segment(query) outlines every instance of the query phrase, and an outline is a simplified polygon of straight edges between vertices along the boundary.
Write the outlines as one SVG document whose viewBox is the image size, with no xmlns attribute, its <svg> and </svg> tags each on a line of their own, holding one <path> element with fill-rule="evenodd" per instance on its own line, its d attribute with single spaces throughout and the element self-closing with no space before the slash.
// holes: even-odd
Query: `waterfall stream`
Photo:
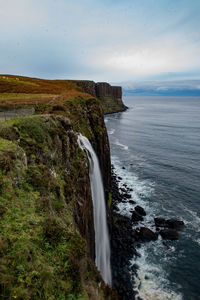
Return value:
<svg viewBox="0 0 200 300">
<path fill-rule="evenodd" d="M 94 219 L 95 237 L 95 253 L 96 257 L 95 261 L 96 265 L 100 272 L 104 281 L 111 286 L 111 277 L 110 254 L 110 247 L 108 231 L 106 215 L 106 209 L 105 202 L 104 191 L 101 173 L 99 165 L 98 159 L 88 139 L 80 134 L 78 136 L 78 143 L 82 150 L 86 152 L 88 158 L 89 166 L 89 171 L 91 190 L 92 194 L 93 206 Z"/>
</svg>

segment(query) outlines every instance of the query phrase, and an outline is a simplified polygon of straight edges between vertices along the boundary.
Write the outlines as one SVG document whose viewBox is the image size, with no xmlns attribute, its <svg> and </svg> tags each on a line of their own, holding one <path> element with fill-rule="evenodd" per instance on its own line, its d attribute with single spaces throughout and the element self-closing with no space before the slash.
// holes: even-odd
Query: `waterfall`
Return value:
<svg viewBox="0 0 200 300">
<path fill-rule="evenodd" d="M 108 231 L 106 215 L 106 210 L 104 192 L 103 184 L 98 159 L 88 139 L 80 134 L 78 137 L 78 143 L 82 150 L 86 152 L 88 158 L 89 166 L 89 171 L 91 190 L 92 194 L 93 206 L 94 219 L 95 239 L 95 256 L 96 254 L 95 262 L 97 267 L 101 274 L 103 279 L 107 284 L 111 286 L 111 277 L 110 254 L 110 247 Z"/>
</svg>

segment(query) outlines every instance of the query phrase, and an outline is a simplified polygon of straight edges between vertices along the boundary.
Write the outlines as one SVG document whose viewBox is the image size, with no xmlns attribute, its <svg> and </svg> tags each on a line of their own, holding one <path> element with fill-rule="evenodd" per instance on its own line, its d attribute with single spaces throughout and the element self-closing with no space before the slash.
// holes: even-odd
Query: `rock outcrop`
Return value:
<svg viewBox="0 0 200 300">
<path fill-rule="evenodd" d="M 100 82 L 96 83 L 93 81 L 83 81 L 80 80 L 76 81 L 72 81 L 72 82 L 77 84 L 80 88 L 81 87 L 84 92 L 88 93 L 93 96 L 98 98 L 101 102 L 104 110 L 104 113 L 111 113 L 116 112 L 123 111 L 127 108 L 126 107 L 123 103 L 122 98 L 122 88 L 119 86 L 112 86 L 108 83 L 104 82 Z"/>
</svg>

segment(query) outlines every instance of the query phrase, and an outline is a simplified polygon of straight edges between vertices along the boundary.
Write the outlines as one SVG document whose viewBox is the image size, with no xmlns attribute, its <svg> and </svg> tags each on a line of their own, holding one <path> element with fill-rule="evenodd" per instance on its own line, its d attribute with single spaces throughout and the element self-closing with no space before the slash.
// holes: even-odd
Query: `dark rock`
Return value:
<svg viewBox="0 0 200 300">
<path fill-rule="evenodd" d="M 167 249 L 170 249 L 170 246 L 164 241 L 163 240 L 163 244 L 166 248 L 167 246 Z"/>
<path fill-rule="evenodd" d="M 118 179 L 121 180 L 122 180 L 122 177 L 118 176 Z"/>
<path fill-rule="evenodd" d="M 142 216 L 146 216 L 146 213 L 144 209 L 140 206 L 136 206 L 135 209 L 136 212 Z"/>
<path fill-rule="evenodd" d="M 143 221 L 143 217 L 135 211 L 133 211 L 131 219 L 133 222 Z"/>
<path fill-rule="evenodd" d="M 162 238 L 166 240 L 177 240 L 179 237 L 179 235 L 177 231 L 172 229 L 166 229 L 162 230 L 159 232 Z"/>
<path fill-rule="evenodd" d="M 184 222 L 176 219 L 170 219 L 166 221 L 168 228 L 179 230 L 183 228 L 184 226 Z"/>
<path fill-rule="evenodd" d="M 156 227 L 167 227 L 166 219 L 162 218 L 158 217 L 160 218 L 154 218 L 154 220 Z"/>
<path fill-rule="evenodd" d="M 131 197 L 131 195 L 127 193 L 123 194 L 123 197 L 127 199 L 130 199 Z"/>
<path fill-rule="evenodd" d="M 129 203 L 133 204 L 137 203 L 133 200 L 129 200 Z"/>
<path fill-rule="evenodd" d="M 125 167 L 122 167 L 122 169 L 125 169 Z"/>
<path fill-rule="evenodd" d="M 158 227 L 165 227 L 178 230 L 182 229 L 184 226 L 184 222 L 182 221 L 177 220 L 179 219 L 170 219 L 158 218 L 154 218 L 155 224 Z"/>
<path fill-rule="evenodd" d="M 141 227 L 139 233 L 138 233 L 141 240 L 147 242 L 145 241 L 157 240 L 158 236 L 158 234 L 153 232 L 153 231 L 148 228 L 144 227 Z"/>
</svg>

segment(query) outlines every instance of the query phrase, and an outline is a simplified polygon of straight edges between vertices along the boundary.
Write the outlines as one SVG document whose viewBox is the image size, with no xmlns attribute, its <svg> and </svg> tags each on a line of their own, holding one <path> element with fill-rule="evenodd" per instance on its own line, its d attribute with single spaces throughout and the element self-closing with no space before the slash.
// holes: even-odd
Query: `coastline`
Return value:
<svg viewBox="0 0 200 300">
<path fill-rule="evenodd" d="M 148 286 L 151 281 L 149 278 L 149 273 L 144 272 L 145 268 L 140 270 L 140 265 L 143 261 L 145 257 L 143 248 L 144 249 L 151 247 L 157 251 L 158 244 L 165 249 L 164 251 L 173 250 L 172 243 L 168 242 L 161 238 L 162 227 L 156 226 L 154 217 L 160 217 L 159 213 L 152 216 L 151 212 L 145 205 L 144 201 L 140 201 L 134 197 L 134 188 L 127 178 L 124 176 L 129 168 L 125 163 L 116 163 L 115 159 L 112 163 L 111 181 L 112 203 L 109 211 L 110 219 L 111 249 L 111 260 L 113 272 L 113 288 L 117 290 L 120 299 L 126 300 L 155 299 L 154 297 L 163 297 L 163 299 L 170 299 L 169 295 L 176 297 L 173 291 L 169 291 L 164 289 L 158 284 L 154 286 L 154 291 L 152 288 L 150 296 L 148 290 Z M 140 205 L 146 209 L 144 220 L 138 220 L 137 222 L 133 222 L 132 216 L 136 208 Z M 121 208 L 127 205 L 126 213 L 121 214 Z M 161 236 L 157 242 L 153 242 L 157 240 L 159 235 Z M 176 219 L 168 219 L 171 221 Z M 158 287 L 160 291 L 156 291 Z M 180 298 L 172 298 L 176 300 Z"/>
<path fill-rule="evenodd" d="M 127 110 L 130 108 L 126 106 L 122 109 L 116 110 L 109 112 L 103 114 L 107 116 L 108 115 L 109 115 L 113 114 L 127 111 Z"/>
</svg>

